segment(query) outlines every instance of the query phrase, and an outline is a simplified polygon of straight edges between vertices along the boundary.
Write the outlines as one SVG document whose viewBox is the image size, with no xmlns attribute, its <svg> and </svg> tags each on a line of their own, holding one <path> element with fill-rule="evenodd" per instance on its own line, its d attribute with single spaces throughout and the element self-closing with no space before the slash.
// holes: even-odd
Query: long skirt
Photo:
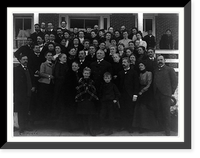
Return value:
<svg viewBox="0 0 200 158">
<path fill-rule="evenodd" d="M 144 129 L 151 130 L 153 131 L 158 129 L 158 123 L 156 118 L 155 111 L 153 111 L 153 110 L 149 108 L 150 107 L 146 105 L 141 103 L 137 103 L 135 108 L 133 122 L 133 127 L 142 128 Z"/>
</svg>

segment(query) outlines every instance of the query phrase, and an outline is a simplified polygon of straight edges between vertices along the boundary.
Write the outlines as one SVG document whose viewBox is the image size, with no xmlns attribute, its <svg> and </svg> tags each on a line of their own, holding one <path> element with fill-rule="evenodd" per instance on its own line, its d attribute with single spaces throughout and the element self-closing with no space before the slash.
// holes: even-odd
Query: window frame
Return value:
<svg viewBox="0 0 200 158">
<path fill-rule="evenodd" d="M 34 29 L 33 18 L 33 14 L 13 14 L 13 29 L 14 27 L 13 32 L 13 49 L 16 50 L 14 49 L 18 49 L 20 48 L 16 46 L 16 41 L 21 41 L 19 40 L 23 41 L 23 44 L 21 45 L 24 45 L 26 40 L 28 39 L 26 38 L 24 38 L 18 39 L 16 33 L 16 28 L 15 30 L 16 26 L 16 19 L 23 19 L 23 25 L 22 25 L 24 28 L 24 19 L 30 19 L 31 21 L 31 26 L 30 33 L 32 33 Z"/>
</svg>

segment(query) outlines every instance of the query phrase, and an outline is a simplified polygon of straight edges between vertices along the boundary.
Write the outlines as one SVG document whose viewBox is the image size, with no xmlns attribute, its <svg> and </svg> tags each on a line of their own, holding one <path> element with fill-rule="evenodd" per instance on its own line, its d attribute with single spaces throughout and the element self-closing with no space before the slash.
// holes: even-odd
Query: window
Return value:
<svg viewBox="0 0 200 158">
<path fill-rule="evenodd" d="M 29 37 L 31 33 L 32 27 L 32 20 L 33 20 L 32 16 L 14 16 L 14 32 L 13 30 L 14 34 L 14 49 L 16 49 L 20 47 L 25 44 L 27 37 Z"/>
<path fill-rule="evenodd" d="M 85 18 L 87 19 L 83 18 L 71 18 L 70 21 L 70 28 L 76 28 L 83 29 L 87 27 L 89 27 L 93 28 L 95 24 L 96 25 L 99 25 L 99 19 L 95 19 Z"/>
<path fill-rule="evenodd" d="M 143 27 L 145 32 L 150 31 L 148 30 L 152 30 L 152 19 L 143 19 L 143 24 L 144 26 Z"/>
</svg>

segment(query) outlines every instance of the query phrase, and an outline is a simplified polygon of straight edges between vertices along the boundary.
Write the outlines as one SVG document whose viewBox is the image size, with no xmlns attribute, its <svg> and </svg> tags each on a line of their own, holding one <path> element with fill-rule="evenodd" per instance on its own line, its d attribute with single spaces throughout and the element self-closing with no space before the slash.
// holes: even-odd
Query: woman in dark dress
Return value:
<svg viewBox="0 0 200 158">
<path fill-rule="evenodd" d="M 118 73 L 122 70 L 123 70 L 122 62 L 120 57 L 119 54 L 115 53 L 115 55 L 114 53 L 112 57 L 113 57 L 112 67 L 113 73 L 113 79 L 112 77 L 113 83 L 115 83 L 117 86 L 119 84 L 117 78 Z"/>
<path fill-rule="evenodd" d="M 94 118 L 96 114 L 97 116 L 97 110 L 94 103 L 95 100 L 98 100 L 98 98 L 96 94 L 96 88 L 94 87 L 94 83 L 92 79 L 90 79 L 91 69 L 87 67 L 83 69 L 83 76 L 79 81 L 77 88 L 76 86 L 77 92 L 77 96 L 76 94 L 75 100 L 77 103 L 77 114 L 81 115 L 82 121 L 84 128 L 84 134 L 86 134 L 89 132 L 90 135 L 94 136 L 97 134 L 95 134 L 93 129 L 94 125 Z"/>
<path fill-rule="evenodd" d="M 135 113 L 134 117 L 133 126 L 138 128 L 140 133 L 144 132 L 144 130 L 153 130 L 157 129 L 157 122 L 155 117 L 154 112 L 152 108 L 153 94 L 153 90 L 151 85 L 152 83 L 152 72 L 148 71 L 146 71 L 146 66 L 144 62 L 139 62 L 139 72 L 140 90 L 138 94 L 138 98 L 137 103 L 135 109 Z"/>
<path fill-rule="evenodd" d="M 67 127 L 68 125 L 67 129 L 69 129 L 71 131 L 76 130 L 80 128 L 81 128 L 81 118 L 77 115 L 76 110 L 77 112 L 77 105 L 75 101 L 76 91 L 76 87 L 78 86 L 78 82 L 81 77 L 82 77 L 82 73 L 79 70 L 80 67 L 77 61 L 74 61 L 72 64 L 71 68 L 69 70 L 69 75 L 67 83 L 67 89 L 68 87 L 67 93 L 67 97 L 66 95 L 67 99 L 68 97 L 66 105 L 67 111 L 66 118 L 66 122 L 68 122 Z"/>
<path fill-rule="evenodd" d="M 73 47 L 69 50 L 69 55 L 67 57 L 67 64 L 70 69 L 71 69 L 72 64 L 73 62 L 78 60 L 77 53 L 76 49 Z"/>
<path fill-rule="evenodd" d="M 67 74 L 69 70 L 67 63 L 66 65 L 67 58 L 66 54 L 61 54 L 58 56 L 58 60 L 55 65 L 53 73 L 55 78 L 54 79 L 55 86 L 54 87 L 53 107 L 52 113 L 52 117 L 54 118 L 58 118 L 62 110 L 65 103 L 66 87 L 66 83 L 68 79 L 67 78 Z"/>
</svg>

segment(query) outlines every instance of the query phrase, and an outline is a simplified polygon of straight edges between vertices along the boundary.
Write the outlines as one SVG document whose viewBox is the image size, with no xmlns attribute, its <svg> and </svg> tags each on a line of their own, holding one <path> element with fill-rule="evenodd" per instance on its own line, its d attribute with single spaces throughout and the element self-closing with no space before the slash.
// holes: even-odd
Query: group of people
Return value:
<svg viewBox="0 0 200 158">
<path fill-rule="evenodd" d="M 114 130 L 126 130 L 132 134 L 136 128 L 140 133 L 147 129 L 150 130 L 164 130 L 166 135 L 170 135 L 170 114 L 171 96 L 175 92 L 178 83 L 176 74 L 173 68 L 166 66 L 164 57 L 161 55 L 156 58 L 155 53 L 155 38 L 149 30 L 149 38 L 143 39 L 142 34 L 137 28 L 133 28 L 131 33 L 122 27 L 124 29 L 114 31 L 114 28 L 110 27 L 107 32 L 100 30 L 96 27 L 92 30 L 86 28 L 86 32 L 76 29 L 72 32 L 66 29 L 66 22 L 63 21 L 60 28 L 54 31 L 52 23 L 48 23 L 46 31 L 44 22 L 40 24 L 35 24 L 35 32 L 30 35 L 27 39 L 27 45 L 22 46 L 14 53 L 15 57 L 19 60 L 20 64 L 14 68 L 14 111 L 18 112 L 19 132 L 22 133 L 33 125 L 37 121 L 43 120 L 45 124 L 52 124 L 53 119 L 60 123 L 60 127 L 64 127 L 71 131 L 78 128 L 82 128 L 85 134 L 89 134 L 94 136 L 100 133 L 105 133 L 105 135 L 111 135 Z"/>
</svg>

